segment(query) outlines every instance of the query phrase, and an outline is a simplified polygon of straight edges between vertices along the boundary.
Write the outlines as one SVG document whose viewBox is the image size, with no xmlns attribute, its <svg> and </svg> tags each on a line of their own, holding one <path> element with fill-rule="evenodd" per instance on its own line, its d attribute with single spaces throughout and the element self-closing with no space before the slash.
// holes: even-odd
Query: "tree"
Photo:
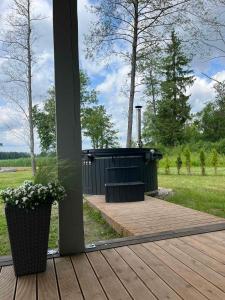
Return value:
<svg viewBox="0 0 225 300">
<path fill-rule="evenodd" d="M 187 147 L 184 151 L 184 153 L 186 161 L 185 160 L 188 175 L 191 175 L 191 153 L 189 148 Z"/>
<path fill-rule="evenodd" d="M 142 83 L 145 85 L 144 94 L 147 98 L 148 107 L 152 112 L 155 117 L 157 113 L 157 100 L 159 99 L 160 95 L 161 74 L 160 70 L 162 57 L 164 53 L 163 49 L 162 49 L 158 46 L 159 47 L 155 47 L 154 51 L 148 52 L 148 48 L 146 52 L 147 53 L 143 53 L 143 58 L 140 63 L 139 61 L 138 68 L 139 72 L 142 73 Z"/>
<path fill-rule="evenodd" d="M 170 174 L 170 162 L 169 157 L 170 156 L 166 155 L 165 160 L 165 174 L 168 175 Z"/>
<path fill-rule="evenodd" d="M 5 98 L 12 102 L 20 111 L 24 117 L 25 121 L 28 125 L 29 137 L 29 144 L 31 160 L 32 170 L 33 175 L 35 175 L 36 167 L 34 147 L 34 127 L 32 114 L 33 106 L 33 94 L 32 92 L 33 82 L 32 78 L 33 74 L 33 68 L 35 61 L 34 51 L 33 50 L 37 37 L 34 30 L 34 23 L 39 20 L 44 19 L 39 16 L 35 15 L 32 6 L 32 0 L 12 0 L 12 4 L 11 11 L 5 23 L 7 29 L 4 33 L 1 41 L 1 54 L 5 61 L 3 68 L 5 78 L 4 83 Z"/>
<path fill-rule="evenodd" d="M 214 142 L 218 141 L 221 139 L 225 138 L 225 81 L 218 83 L 214 86 L 216 93 L 216 97 L 214 102 L 209 102 L 204 108 L 198 115 L 199 119 L 199 126 L 202 133 L 202 136 L 204 140 Z"/>
<path fill-rule="evenodd" d="M 204 150 L 202 149 L 200 152 L 200 158 L 201 170 L 202 176 L 205 176 L 206 174 L 205 167 L 206 163 L 206 159 Z"/>
<path fill-rule="evenodd" d="M 33 112 L 34 124 L 37 129 L 40 141 L 42 152 L 56 152 L 56 122 L 55 117 L 56 113 L 55 108 L 55 90 L 53 86 L 48 92 L 48 97 L 44 104 L 44 108 L 40 109 L 38 105 L 34 105 Z M 80 87 L 81 93 L 80 91 L 81 99 L 81 122 L 86 109 L 89 105 L 97 104 L 97 94 L 95 90 L 90 88 L 90 81 L 86 73 L 82 70 L 80 70 Z"/>
<path fill-rule="evenodd" d="M 143 49 L 145 52 L 147 48 L 151 49 L 160 42 L 164 43 L 168 30 L 172 23 L 178 22 L 177 15 L 185 9 L 190 0 L 169 0 L 165 1 L 159 0 L 121 0 L 117 1 L 105 0 L 96 0 L 92 6 L 92 11 L 97 17 L 91 28 L 90 33 L 87 37 L 87 55 L 92 56 L 97 51 L 108 56 L 110 52 L 116 54 L 118 54 L 130 63 L 130 76 L 129 99 L 127 136 L 127 147 L 131 147 L 133 118 L 133 110 L 136 87 L 137 63 L 143 58 Z"/>
<path fill-rule="evenodd" d="M 217 171 L 218 165 L 219 157 L 218 153 L 216 149 L 213 149 L 212 152 L 212 164 L 214 168 L 215 175 L 217 175 Z"/>
<path fill-rule="evenodd" d="M 41 148 L 42 152 L 55 152 L 56 150 L 56 121 L 55 116 L 56 112 L 55 103 L 56 105 L 55 98 L 55 92 L 54 88 L 51 88 L 48 92 L 48 97 L 44 104 L 44 106 L 42 110 L 36 105 L 34 106 L 33 111 L 34 125 L 37 129 L 38 134 L 40 141 Z"/>
<path fill-rule="evenodd" d="M 110 120 L 111 116 L 107 114 L 105 109 L 104 106 L 100 105 L 101 106 L 90 107 L 92 108 L 87 108 L 84 113 L 82 120 L 82 128 L 84 136 L 89 137 L 91 140 L 92 146 L 94 149 L 105 148 L 115 147 L 118 146 L 118 142 L 117 131 L 113 129 L 114 125 Z"/>
<path fill-rule="evenodd" d="M 206 50 L 207 56 L 210 56 L 212 60 L 219 59 L 224 61 L 225 55 L 225 21 L 224 17 L 225 9 L 225 0 L 211 0 L 209 1 L 204 1 L 204 9 L 196 9 L 195 14 L 193 14 L 197 17 L 197 21 L 200 22 L 200 28 L 197 28 L 197 30 L 194 30 L 194 40 L 198 42 L 198 46 L 203 52 L 203 46 Z"/>
<path fill-rule="evenodd" d="M 180 175 L 180 171 L 182 167 L 183 162 L 182 161 L 181 155 L 180 152 L 176 160 L 176 162 L 177 171 L 178 175 Z"/>
<path fill-rule="evenodd" d="M 169 145 L 173 146 L 182 143 L 184 137 L 185 125 L 190 118 L 190 106 L 188 102 L 190 96 L 186 94 L 187 88 L 193 84 L 194 78 L 192 75 L 192 70 L 189 69 L 189 64 L 191 61 L 185 54 L 182 49 L 182 44 L 180 39 L 176 35 L 174 31 L 172 31 L 171 40 L 166 50 L 166 55 L 162 62 L 162 72 L 165 77 L 161 84 L 161 98 L 158 102 L 157 114 L 156 117 L 156 135 L 159 141 L 165 145 Z"/>
</svg>

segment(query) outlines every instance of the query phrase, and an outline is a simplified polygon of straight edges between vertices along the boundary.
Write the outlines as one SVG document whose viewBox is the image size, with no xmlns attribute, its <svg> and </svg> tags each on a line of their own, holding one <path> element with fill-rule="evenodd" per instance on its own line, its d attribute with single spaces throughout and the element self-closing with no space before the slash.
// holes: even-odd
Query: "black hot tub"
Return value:
<svg viewBox="0 0 225 300">
<path fill-rule="evenodd" d="M 117 149 L 107 149 L 85 150 L 82 153 L 82 167 L 83 191 L 85 194 L 100 195 L 105 195 L 105 185 L 108 180 L 109 172 L 110 170 L 111 183 L 113 179 L 115 182 L 120 181 L 126 182 L 127 176 L 131 178 L 138 177 L 138 180 L 144 183 L 145 192 L 154 192 L 158 190 L 157 169 L 157 160 L 162 159 L 162 154 L 158 150 L 150 148 L 121 148 Z M 121 173 L 115 172 L 118 167 L 121 171 Z M 120 177 L 118 181 L 115 177 L 115 174 Z M 126 172 L 128 168 L 130 172 Z"/>
</svg>

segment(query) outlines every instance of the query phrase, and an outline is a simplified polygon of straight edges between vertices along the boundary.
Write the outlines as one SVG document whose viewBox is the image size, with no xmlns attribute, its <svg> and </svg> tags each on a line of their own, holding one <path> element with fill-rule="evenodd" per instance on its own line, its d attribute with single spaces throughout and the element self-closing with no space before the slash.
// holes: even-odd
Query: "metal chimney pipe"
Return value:
<svg viewBox="0 0 225 300">
<path fill-rule="evenodd" d="M 142 106 L 139 105 L 134 107 L 137 109 L 137 115 L 138 119 L 137 123 L 138 137 L 138 147 L 141 148 L 142 148 L 143 144 L 142 142 L 141 123 L 141 112 Z"/>
</svg>

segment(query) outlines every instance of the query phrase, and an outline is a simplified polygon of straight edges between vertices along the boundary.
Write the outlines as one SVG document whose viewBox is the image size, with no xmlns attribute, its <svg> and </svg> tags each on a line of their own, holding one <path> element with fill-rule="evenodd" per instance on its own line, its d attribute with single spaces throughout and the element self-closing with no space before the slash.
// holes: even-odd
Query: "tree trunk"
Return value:
<svg viewBox="0 0 225 300">
<path fill-rule="evenodd" d="M 156 116 L 156 111 L 157 113 L 156 108 L 156 100 L 155 89 L 153 77 L 153 73 L 151 69 L 150 71 L 150 82 L 152 93 L 152 101 L 154 116 Z"/>
<path fill-rule="evenodd" d="M 28 68 L 28 105 L 29 127 L 30 147 L 30 155 L 31 159 L 32 175 L 34 176 L 36 172 L 36 163 L 34 149 L 34 129 L 32 112 L 33 108 L 32 89 L 32 61 L 31 42 L 31 24 L 30 5 L 30 1 L 28 1 L 28 12 L 27 16 L 28 20 L 28 33 L 27 40 Z"/>
<path fill-rule="evenodd" d="M 138 29 L 138 0 L 137 0 L 133 2 L 134 6 L 135 15 L 134 20 L 134 26 L 133 39 L 132 48 L 131 67 L 131 74 L 130 93 L 129 100 L 128 119 L 127 139 L 126 147 L 131 149 L 132 143 L 132 135 L 133 115 L 133 110 L 135 91 L 136 69 L 137 65 L 137 49 Z"/>
</svg>

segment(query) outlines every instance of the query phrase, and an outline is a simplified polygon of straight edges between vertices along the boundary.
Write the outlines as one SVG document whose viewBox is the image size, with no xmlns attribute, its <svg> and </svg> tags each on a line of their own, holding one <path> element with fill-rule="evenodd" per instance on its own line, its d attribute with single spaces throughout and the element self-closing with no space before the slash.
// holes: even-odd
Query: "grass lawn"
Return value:
<svg viewBox="0 0 225 300">
<path fill-rule="evenodd" d="M 91 209 L 85 204 L 84 207 L 84 223 L 85 239 L 86 245 L 96 241 L 116 238 L 120 236 L 103 220 L 99 214 Z M 0 190 L 9 187 L 15 187 L 21 184 L 25 180 L 31 179 L 31 170 L 23 171 L 25 170 L 14 173 L 4 173 L 0 174 Z M 4 205 L 0 203 L 0 256 L 9 255 L 10 253 L 10 249 L 7 230 L 5 217 L 4 212 Z M 50 234 L 49 241 L 49 248 L 57 248 L 58 234 L 58 211 L 56 206 L 53 206 L 51 222 Z"/>
<path fill-rule="evenodd" d="M 192 169 L 192 176 L 187 176 L 184 168 L 181 175 L 176 175 L 176 168 L 171 168 L 171 174 L 166 176 L 163 168 L 159 169 L 159 186 L 173 189 L 174 193 L 165 200 L 218 216 L 225 218 L 225 168 L 220 168 L 216 177 L 213 168 L 207 168 L 207 176 L 200 176 L 200 168 L 196 167 Z M 84 207 L 85 240 L 87 244 L 100 240 L 111 239 L 119 237 L 117 233 L 113 231 L 109 225 L 102 219 L 99 213 L 90 209 L 85 202 Z M 0 189 L 8 187 L 15 187 L 23 182 L 24 180 L 31 179 L 31 172 L 29 170 L 10 173 L 0 174 Z M 5 220 L 3 204 L 0 204 L 0 255 L 6 255 L 10 253 L 10 249 L 8 240 L 7 229 Z M 58 232 L 58 218 L 57 207 L 53 207 L 49 246 L 51 248 L 57 248 Z"/>
<path fill-rule="evenodd" d="M 190 176 L 186 175 L 176 175 L 176 171 L 175 168 L 171 170 L 171 175 L 164 175 L 164 170 L 160 169 L 159 172 L 159 186 L 167 188 L 171 188 L 174 190 L 174 194 L 169 197 L 165 200 L 201 211 L 202 211 L 221 217 L 225 217 L 225 169 L 220 169 L 217 176 L 214 175 L 214 170 L 209 168 L 207 170 L 207 176 L 200 176 L 200 168 L 193 168 L 193 175 Z"/>
</svg>

